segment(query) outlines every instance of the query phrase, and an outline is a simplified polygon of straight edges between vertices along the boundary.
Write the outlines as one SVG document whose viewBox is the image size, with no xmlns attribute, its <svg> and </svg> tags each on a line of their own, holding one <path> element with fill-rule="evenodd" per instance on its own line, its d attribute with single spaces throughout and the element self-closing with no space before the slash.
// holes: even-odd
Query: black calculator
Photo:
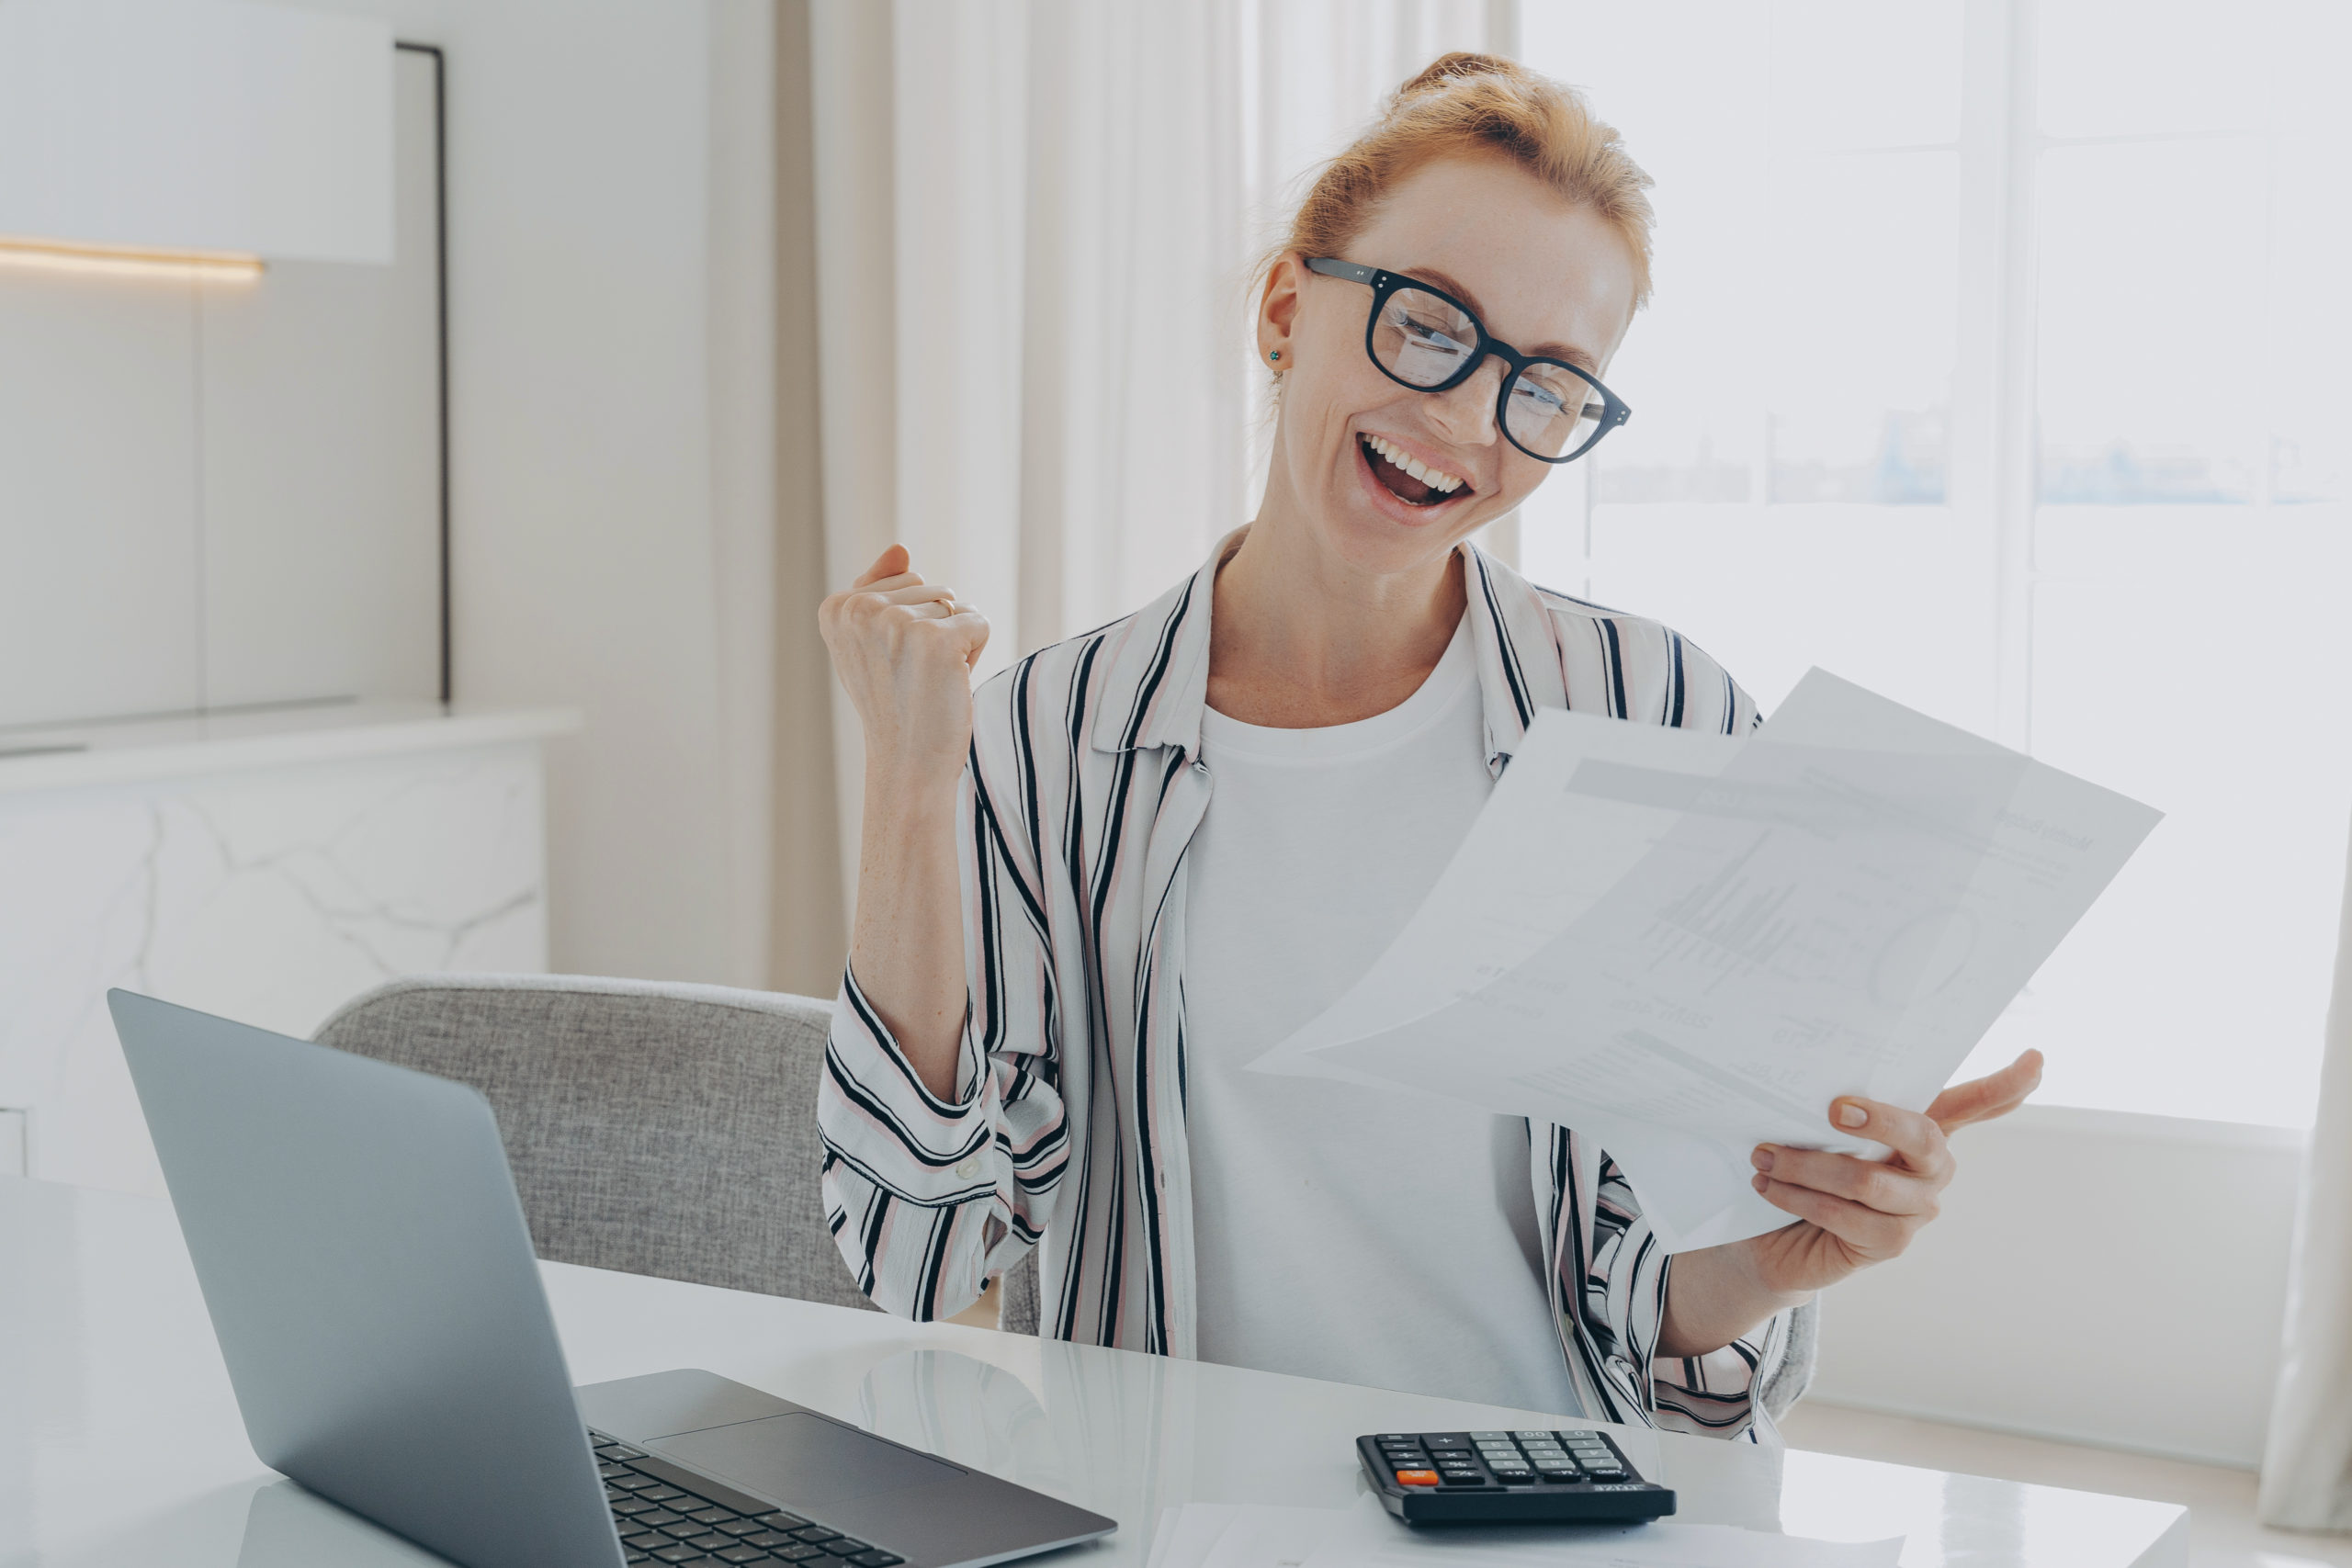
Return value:
<svg viewBox="0 0 2352 1568">
<path fill-rule="evenodd" d="M 1606 1432 L 1584 1429 L 1375 1434 L 1356 1438 L 1360 1461 L 1388 1512 L 1408 1522 L 1634 1521 L 1671 1514 L 1677 1506 L 1674 1492 L 1642 1478 Z"/>
</svg>

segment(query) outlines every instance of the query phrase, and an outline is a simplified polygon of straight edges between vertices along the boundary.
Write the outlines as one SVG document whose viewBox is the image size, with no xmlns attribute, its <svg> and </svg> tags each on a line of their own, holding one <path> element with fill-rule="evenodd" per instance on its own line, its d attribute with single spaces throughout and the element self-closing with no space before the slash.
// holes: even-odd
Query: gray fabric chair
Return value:
<svg viewBox="0 0 2352 1568">
<path fill-rule="evenodd" d="M 351 1001 L 319 1029 L 319 1043 L 472 1084 L 492 1102 L 539 1255 L 557 1260 L 870 1309 L 824 1223 L 818 1184 L 821 1156 L 813 1113 L 832 1004 L 807 998 L 697 986 L 541 976 L 455 976 L 399 979 Z M 1817 1305 L 1797 1311 L 1786 1359 L 1763 1393 L 1768 1411 L 1784 1415 L 1810 1383 L 1816 1354 Z M 1040 1320 L 1038 1274 L 1034 1253 L 1000 1280 L 1000 1326 L 1035 1335 Z"/>
<path fill-rule="evenodd" d="M 840 1255 L 822 1214 L 815 1104 L 831 1005 L 808 998 L 718 987 L 561 976 L 446 976 L 399 979 L 349 1002 L 318 1030 L 319 1043 L 470 1084 L 493 1105 L 537 1248 L 548 1259 L 872 1309 Z"/>
</svg>

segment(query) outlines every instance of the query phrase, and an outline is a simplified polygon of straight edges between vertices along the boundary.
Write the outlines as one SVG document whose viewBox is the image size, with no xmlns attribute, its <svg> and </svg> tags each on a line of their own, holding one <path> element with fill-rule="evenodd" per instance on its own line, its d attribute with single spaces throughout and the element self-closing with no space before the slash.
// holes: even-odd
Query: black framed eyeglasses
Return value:
<svg viewBox="0 0 2352 1568">
<path fill-rule="evenodd" d="M 1389 378 L 1416 390 L 1443 393 L 1470 378 L 1490 355 L 1509 367 L 1498 394 L 1497 423 L 1514 447 L 1542 462 L 1562 465 L 1582 456 L 1632 416 L 1630 407 L 1585 370 L 1560 359 L 1527 355 L 1491 336 L 1469 307 L 1430 284 L 1375 268 L 1332 258 L 1308 258 L 1305 265 L 1315 273 L 1364 284 L 1374 291 L 1365 343 L 1371 361 Z"/>
</svg>

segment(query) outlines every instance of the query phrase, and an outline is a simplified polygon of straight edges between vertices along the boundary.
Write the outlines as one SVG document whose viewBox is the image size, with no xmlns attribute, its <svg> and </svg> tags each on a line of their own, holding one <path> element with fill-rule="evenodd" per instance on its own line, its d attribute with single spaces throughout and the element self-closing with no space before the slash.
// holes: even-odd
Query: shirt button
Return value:
<svg viewBox="0 0 2352 1568">
<path fill-rule="evenodd" d="M 968 1179 L 977 1177 L 980 1170 L 980 1163 L 977 1156 L 970 1156 L 958 1163 L 954 1171 L 959 1177 Z"/>
</svg>

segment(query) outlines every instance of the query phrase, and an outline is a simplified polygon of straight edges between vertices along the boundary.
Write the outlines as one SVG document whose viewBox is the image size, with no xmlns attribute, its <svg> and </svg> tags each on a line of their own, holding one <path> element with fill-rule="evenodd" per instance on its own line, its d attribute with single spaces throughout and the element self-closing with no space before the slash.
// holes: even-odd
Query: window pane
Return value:
<svg viewBox="0 0 2352 1568">
<path fill-rule="evenodd" d="M 2266 91 L 2276 51 L 2254 46 L 2267 40 L 2270 6 L 2260 0 L 2231 0 L 2225 8 L 2206 0 L 2041 0 L 2038 47 L 2040 125 L 2047 136 L 2077 137 L 2260 129 L 2266 121 Z"/>
<path fill-rule="evenodd" d="M 1956 135 L 1960 98 L 1959 6 L 1952 0 L 1893 7 L 1860 0 L 1731 4 L 1622 7 L 1530 6 L 1524 17 L 1528 59 L 1585 86 L 1656 180 L 1656 298 L 1631 332 L 1608 378 L 1636 412 L 1594 456 L 1594 494 L 1600 502 L 1941 502 L 1946 493 L 1948 409 L 1956 314 L 1957 158 L 1951 152 L 1917 150 Z"/>
<path fill-rule="evenodd" d="M 1733 260 L 1754 253 L 1772 217 L 1768 187 L 1769 73 L 1756 68 L 1771 48 L 1771 9 L 1750 0 L 1705 0 L 1666 7 L 1531 6 L 1522 17 L 1524 56 L 1536 67 L 1587 88 L 1600 117 L 1619 129 L 1634 157 L 1655 179 L 1654 300 L 1635 320 L 1606 379 L 1635 410 L 1630 424 L 1611 434 L 1591 460 L 1597 494 L 1623 501 L 1739 502 L 1761 498 L 1766 391 L 1758 367 L 1768 349 L 1747 268 Z"/>
<path fill-rule="evenodd" d="M 2168 815 L 1980 1050 L 1974 1063 L 1987 1069 L 2030 1044 L 2048 1054 L 2047 1100 L 2177 1116 L 2287 1124 L 2309 1123 L 2334 955 L 2352 785 L 2352 730 L 2324 718 L 2311 681 L 2352 660 L 2352 637 L 2335 603 L 2352 565 L 2352 535 L 2308 509 L 2272 515 L 2224 508 L 2044 509 L 2036 532 L 2045 575 L 2033 602 L 2032 750 L 2043 761 L 2137 796 Z"/>
<path fill-rule="evenodd" d="M 2267 456 L 2261 359 L 2267 154 L 2260 138 L 2233 137 L 2079 146 L 2051 150 L 2041 160 L 2039 494 L 2047 502 L 2244 503 L 2256 499 Z"/>
<path fill-rule="evenodd" d="M 2037 271 L 2030 299 L 2006 299 L 1993 266 L 1960 279 L 1959 168 L 1989 181 L 2008 167 L 1998 146 L 1937 147 L 1958 131 L 1958 13 L 1944 6 L 1765 4 L 1527 7 L 1530 62 L 1585 85 L 1658 178 L 1658 292 L 1610 375 L 1638 410 L 1589 468 L 1589 507 L 1566 485 L 1523 511 L 1528 553 L 1573 591 L 1672 623 L 1722 660 L 1770 708 L 1815 663 L 1980 733 L 2029 734 L 2035 754 L 2169 812 L 2146 847 L 1985 1042 L 1979 1066 L 2035 1043 L 2051 1054 L 2048 1098 L 2068 1104 L 2292 1124 L 2306 1122 L 2334 951 L 2352 786 L 2352 728 L 2333 723 L 2312 684 L 2352 664 L 2352 620 L 2338 605 L 2352 560 L 2352 98 L 2340 79 L 2352 50 L 2352 6 L 2340 0 L 2265 0 L 2236 6 L 2040 0 L 2038 106 L 2044 134 L 2030 214 Z M 1999 367 L 1954 382 L 1960 309 L 2029 348 L 2038 492 L 2025 601 L 2003 619 L 1997 459 L 1977 440 L 1956 469 L 1941 425 L 1997 430 Z M 2024 671 L 2023 709 L 1996 709 L 2003 668 Z"/>
<path fill-rule="evenodd" d="M 1962 6 L 1957 0 L 1782 0 L 1770 7 L 1772 32 L 1771 70 L 1775 135 L 1791 149 L 1823 151 L 1872 149 L 1951 143 L 1960 132 Z"/>
<path fill-rule="evenodd" d="M 1951 723 L 1984 734 L 1996 726 L 1995 551 L 1992 532 L 1942 509 L 1844 506 L 1751 508 L 1603 504 L 1593 512 L 1590 595 L 1603 603 L 1661 619 L 1696 640 L 1771 711 L 1807 669 L 1815 664 Z"/>
<path fill-rule="evenodd" d="M 1957 321 L 1958 163 L 1955 153 L 1937 151 L 1819 156 L 1788 162 L 1776 171 L 1774 238 L 1766 265 L 1753 269 L 1764 289 L 1757 309 L 1770 323 L 1770 500 L 1938 505 L 1945 500 L 1948 412 Z"/>
<path fill-rule="evenodd" d="M 2352 348 L 2352 137 L 2340 134 L 2284 137 L 2276 151 L 2267 359 L 2271 498 L 2274 504 L 2306 504 L 2320 501 L 2352 501 L 2352 377 L 2345 356 Z"/>
</svg>

